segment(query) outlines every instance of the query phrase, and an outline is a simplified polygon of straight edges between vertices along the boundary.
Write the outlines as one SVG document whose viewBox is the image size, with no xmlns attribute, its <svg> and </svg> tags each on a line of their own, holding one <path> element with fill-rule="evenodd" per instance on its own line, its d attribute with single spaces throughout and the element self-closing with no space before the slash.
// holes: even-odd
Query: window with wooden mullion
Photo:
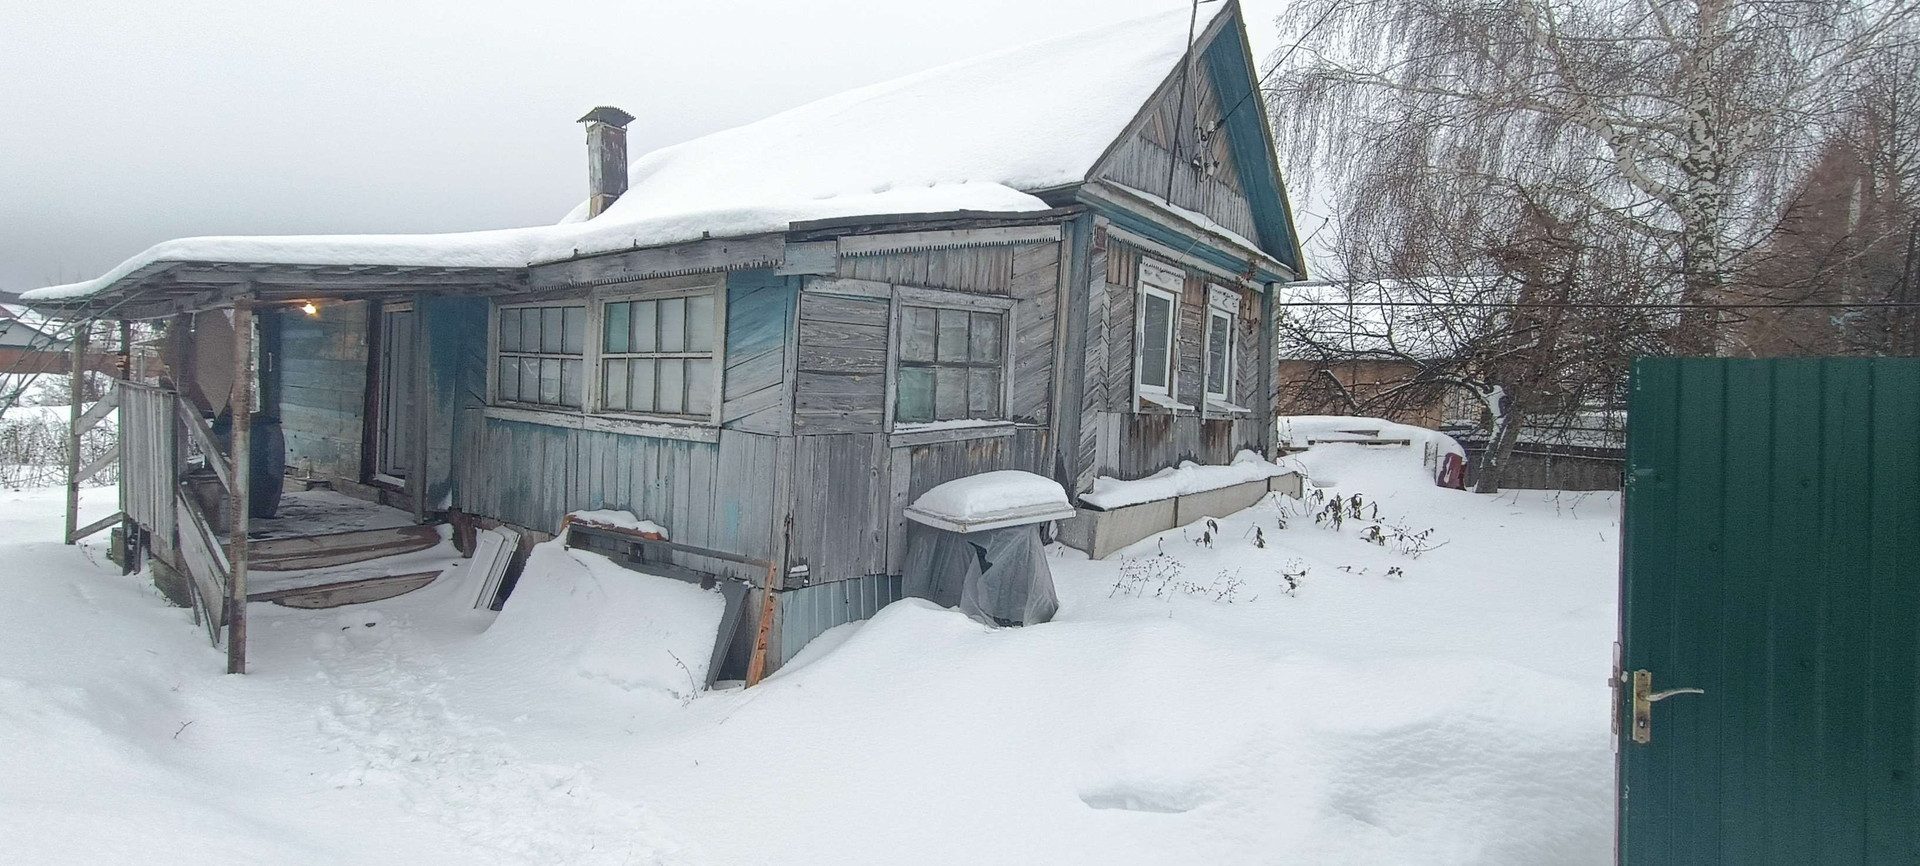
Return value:
<svg viewBox="0 0 1920 866">
<path fill-rule="evenodd" d="M 502 307 L 498 312 L 495 369 L 495 398 L 500 402 L 578 409 L 582 406 L 586 309 L 584 305 L 551 305 L 543 306 Z"/>
<path fill-rule="evenodd" d="M 901 307 L 899 358 L 896 374 L 895 421 L 902 423 L 925 423 L 954 420 L 998 420 L 1004 418 L 1005 354 L 1005 313 L 919 306 Z"/>
<path fill-rule="evenodd" d="M 717 380 L 714 357 L 715 335 L 715 298 L 710 294 L 676 297 L 611 301 L 603 306 L 602 326 L 600 406 L 604 411 L 672 415 L 711 416 Z"/>
</svg>

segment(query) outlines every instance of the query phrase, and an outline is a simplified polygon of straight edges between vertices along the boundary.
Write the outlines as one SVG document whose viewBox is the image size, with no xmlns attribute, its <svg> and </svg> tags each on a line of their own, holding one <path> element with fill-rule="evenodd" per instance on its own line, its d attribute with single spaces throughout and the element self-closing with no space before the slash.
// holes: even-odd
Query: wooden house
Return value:
<svg viewBox="0 0 1920 866">
<path fill-rule="evenodd" d="M 1191 34 L 1187 9 L 984 56 L 829 98 L 755 123 L 625 160 L 626 113 L 604 108 L 587 115 L 591 197 L 560 225 L 456 235 L 189 239 L 161 245 L 95 281 L 32 292 L 33 302 L 64 315 L 171 320 L 175 335 L 208 334 L 241 352 L 200 366 L 257 371 L 259 415 L 277 419 L 289 478 L 314 480 L 432 521 L 462 514 L 541 538 L 575 509 L 624 509 L 667 528 L 676 566 L 777 591 L 773 605 L 750 602 L 729 668 L 745 665 L 752 634 L 771 632 L 771 667 L 829 626 L 867 616 L 899 595 L 908 503 L 935 484 L 987 470 L 1025 469 L 1084 493 L 1098 476 L 1137 478 L 1185 460 L 1224 463 L 1241 450 L 1272 453 L 1274 295 L 1304 273 L 1238 4 L 1205 8 Z"/>
</svg>

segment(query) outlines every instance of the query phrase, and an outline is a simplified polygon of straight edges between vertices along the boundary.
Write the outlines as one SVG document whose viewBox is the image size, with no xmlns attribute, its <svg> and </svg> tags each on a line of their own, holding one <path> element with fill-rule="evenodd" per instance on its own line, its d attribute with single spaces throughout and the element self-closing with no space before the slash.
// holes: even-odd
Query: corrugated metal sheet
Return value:
<svg viewBox="0 0 1920 866">
<path fill-rule="evenodd" d="M 1659 360 L 1637 362 L 1630 408 L 1622 593 L 1623 670 L 1651 672 L 1653 691 L 1695 686 L 1705 694 L 1681 694 L 1652 705 L 1647 743 L 1634 742 L 1630 722 L 1620 725 L 1620 851 L 1623 864 L 1911 864 L 1920 860 L 1920 496 L 1920 359 Z M 1619 710 L 1629 710 L 1631 686 L 1622 688 Z"/>
<path fill-rule="evenodd" d="M 809 642 L 828 629 L 850 622 L 868 619 L 888 604 L 901 598 L 901 577 L 891 575 L 871 575 L 865 577 L 819 584 L 778 594 L 780 638 L 777 656 L 781 664 L 786 663 Z"/>
</svg>

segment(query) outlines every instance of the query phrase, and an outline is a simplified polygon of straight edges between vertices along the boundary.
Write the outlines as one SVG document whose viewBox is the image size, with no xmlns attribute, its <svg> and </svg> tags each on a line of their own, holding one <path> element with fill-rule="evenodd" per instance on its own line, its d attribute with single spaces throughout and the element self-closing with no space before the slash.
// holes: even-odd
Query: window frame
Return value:
<svg viewBox="0 0 1920 866">
<path fill-rule="evenodd" d="M 524 410 L 570 414 L 583 414 L 587 403 L 587 389 L 593 376 L 593 368 L 590 361 L 592 347 L 587 339 L 593 328 L 593 302 L 585 297 L 505 303 L 493 302 L 489 307 L 487 362 L 487 404 Z M 582 353 L 577 356 L 565 353 L 528 352 L 517 350 L 507 353 L 514 357 L 554 358 L 562 360 L 579 360 L 581 364 L 581 403 L 578 407 L 514 399 L 508 401 L 500 397 L 500 363 L 503 357 L 500 342 L 500 321 L 502 313 L 511 310 L 565 308 L 580 307 L 583 312 Z"/>
<path fill-rule="evenodd" d="M 727 286 L 724 272 L 654 278 L 625 282 L 563 296 L 524 301 L 498 297 L 490 299 L 488 320 L 486 405 L 490 415 L 561 426 L 680 438 L 710 435 L 720 425 L 723 410 L 726 356 Z M 705 295 L 713 297 L 712 406 L 709 412 L 698 414 L 667 414 L 604 409 L 604 320 L 607 304 L 638 300 L 657 300 Z M 585 323 L 581 403 L 579 407 L 501 400 L 498 381 L 500 356 L 499 331 L 501 313 L 511 308 L 585 306 Z M 698 357 L 701 353 L 668 353 Z"/>
<path fill-rule="evenodd" d="M 1239 315 L 1241 300 L 1236 292 L 1215 284 L 1209 284 L 1205 323 L 1203 331 L 1202 395 L 1209 401 L 1231 406 L 1238 351 L 1235 338 L 1234 327 Z M 1212 340 L 1217 319 L 1224 319 L 1226 338 L 1221 390 L 1213 391 L 1209 379 L 1212 368 L 1213 352 Z"/>
<path fill-rule="evenodd" d="M 1136 395 L 1156 395 L 1168 403 L 1175 403 L 1179 373 L 1179 346 L 1181 310 L 1186 276 L 1183 268 L 1141 254 L 1136 271 L 1134 329 L 1134 383 Z M 1150 296 L 1161 298 L 1169 303 L 1167 330 L 1166 380 L 1164 386 L 1149 385 L 1144 378 L 1146 370 L 1147 300 Z M 1158 276 L 1172 278 L 1172 288 L 1163 280 L 1150 281 L 1147 274 L 1150 268 L 1162 271 Z"/>
<path fill-rule="evenodd" d="M 1016 303 L 1011 297 L 974 294 L 900 285 L 894 287 L 889 312 L 889 323 L 885 422 L 888 432 L 925 430 L 941 425 L 965 424 L 986 427 L 1010 425 L 1013 421 L 1011 401 L 1015 366 L 1015 351 Z M 959 310 L 974 313 L 998 314 L 1000 321 L 1000 369 L 1001 389 L 997 418 L 955 419 L 944 421 L 902 421 L 899 417 L 899 374 L 903 364 L 902 355 L 905 313 L 907 307 Z M 928 366 L 938 367 L 937 361 Z"/>
<path fill-rule="evenodd" d="M 725 279 L 716 284 L 644 287 L 622 286 L 620 290 L 597 295 L 593 301 L 590 318 L 593 389 L 588 414 L 604 417 L 628 418 L 671 423 L 719 424 L 723 400 L 725 342 L 726 338 Z M 690 298 L 710 295 L 713 299 L 713 345 L 709 352 L 690 352 L 614 353 L 610 359 L 605 351 L 605 319 L 607 307 L 612 304 L 639 301 L 661 301 Z M 707 413 L 667 413 L 626 409 L 610 409 L 605 406 L 605 373 L 607 360 L 629 360 L 634 358 L 669 359 L 706 359 L 712 362 L 712 405 Z"/>
</svg>

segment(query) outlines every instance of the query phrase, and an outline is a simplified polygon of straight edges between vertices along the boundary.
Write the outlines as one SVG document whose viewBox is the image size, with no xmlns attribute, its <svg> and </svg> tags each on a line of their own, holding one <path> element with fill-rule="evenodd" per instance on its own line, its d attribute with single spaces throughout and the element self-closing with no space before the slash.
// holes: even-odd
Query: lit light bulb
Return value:
<svg viewBox="0 0 1920 866">
<path fill-rule="evenodd" d="M 304 303 L 301 307 L 302 311 L 309 316 L 317 316 L 318 308 L 313 302 L 309 301 Z"/>
</svg>

